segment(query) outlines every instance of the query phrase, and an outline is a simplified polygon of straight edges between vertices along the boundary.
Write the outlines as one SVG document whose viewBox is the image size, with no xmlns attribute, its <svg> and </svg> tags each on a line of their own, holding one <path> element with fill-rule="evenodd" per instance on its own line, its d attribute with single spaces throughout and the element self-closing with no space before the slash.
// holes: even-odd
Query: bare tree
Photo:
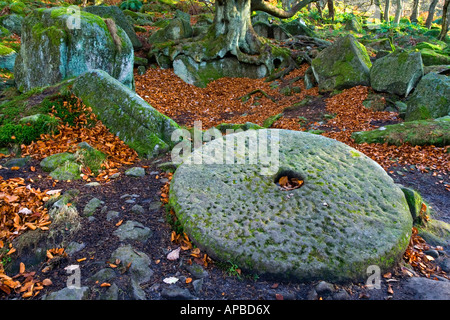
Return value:
<svg viewBox="0 0 450 320">
<path fill-rule="evenodd" d="M 426 28 L 430 29 L 431 27 L 432 22 L 434 18 L 435 9 L 438 2 L 438 0 L 432 0 L 430 6 L 429 5 L 428 15 L 426 21 Z"/>
<path fill-rule="evenodd" d="M 420 4 L 420 0 L 413 0 L 413 4 L 412 11 L 410 18 L 410 20 L 412 23 L 416 23 L 418 22 L 419 8 Z"/>
<path fill-rule="evenodd" d="M 395 24 L 399 24 L 403 9 L 403 0 L 396 0 L 396 8 L 394 22 Z"/>
<path fill-rule="evenodd" d="M 449 25 L 448 9 L 450 2 L 450 0 L 445 0 L 443 7 L 442 22 L 442 26 L 440 35 L 438 37 L 439 40 L 443 41 L 448 33 Z"/>
</svg>

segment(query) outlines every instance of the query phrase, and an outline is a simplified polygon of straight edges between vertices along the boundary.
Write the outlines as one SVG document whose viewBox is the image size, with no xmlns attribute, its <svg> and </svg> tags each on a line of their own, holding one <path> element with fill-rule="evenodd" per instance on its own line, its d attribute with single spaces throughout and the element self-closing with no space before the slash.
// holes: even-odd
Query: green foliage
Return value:
<svg viewBox="0 0 450 320">
<path fill-rule="evenodd" d="M 47 133 L 55 131 L 58 124 L 58 120 L 52 116 L 46 115 L 40 115 L 37 120 L 30 124 L 18 124 L 8 123 L 0 127 L 0 146 L 6 146 L 13 143 L 22 144 L 29 144 L 33 141 L 39 138 L 41 134 Z"/>
<path fill-rule="evenodd" d="M 141 8 L 143 4 L 140 0 L 125 0 L 119 5 L 120 9 L 124 10 L 139 11 Z"/>
</svg>

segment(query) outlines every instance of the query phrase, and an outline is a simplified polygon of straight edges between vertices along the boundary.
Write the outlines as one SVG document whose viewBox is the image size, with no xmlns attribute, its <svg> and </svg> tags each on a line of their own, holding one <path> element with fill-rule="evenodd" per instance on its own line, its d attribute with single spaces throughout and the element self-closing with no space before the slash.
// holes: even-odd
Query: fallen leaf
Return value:
<svg viewBox="0 0 450 320">
<path fill-rule="evenodd" d="M 186 283 L 187 284 L 191 283 L 193 279 L 189 277 L 188 278 L 187 277 L 185 281 Z"/>
<path fill-rule="evenodd" d="M 109 283 L 105 282 L 101 284 L 100 287 L 109 287 L 112 285 Z"/>
<path fill-rule="evenodd" d="M 175 277 L 170 277 L 163 279 L 163 282 L 168 284 L 172 284 L 176 283 L 179 279 Z"/>
<path fill-rule="evenodd" d="M 167 259 L 170 260 L 176 260 L 180 257 L 179 256 L 181 249 L 179 246 L 178 248 L 172 251 L 167 255 Z"/>
<path fill-rule="evenodd" d="M 48 286 L 52 285 L 52 281 L 49 279 L 47 278 L 43 280 L 42 283 L 44 286 Z"/>
</svg>

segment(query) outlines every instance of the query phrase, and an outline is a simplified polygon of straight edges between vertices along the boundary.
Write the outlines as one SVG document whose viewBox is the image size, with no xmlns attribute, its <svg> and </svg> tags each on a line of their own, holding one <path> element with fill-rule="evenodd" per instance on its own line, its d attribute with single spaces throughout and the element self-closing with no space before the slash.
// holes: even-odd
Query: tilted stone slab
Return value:
<svg viewBox="0 0 450 320">
<path fill-rule="evenodd" d="M 203 154 L 219 154 L 218 149 L 230 157 L 220 146 L 221 140 L 213 140 L 196 151 L 178 167 L 171 182 L 170 203 L 185 231 L 195 244 L 215 259 L 232 262 L 244 269 L 277 277 L 300 280 L 323 279 L 342 281 L 367 278 L 367 268 L 371 265 L 377 265 L 382 271 L 392 268 L 401 258 L 408 244 L 412 226 L 412 218 L 403 192 L 377 163 L 356 150 L 338 141 L 321 136 L 302 132 L 283 130 L 261 129 L 256 131 L 251 130 L 226 136 L 235 139 L 236 146 L 239 138 L 256 135 L 257 140 L 247 140 L 245 153 L 234 148 L 234 159 L 245 159 L 244 164 L 226 164 L 227 162 L 211 164 L 189 164 L 189 160 L 196 159 Z M 279 164 L 267 162 L 274 170 L 269 176 L 263 169 L 268 165 L 261 161 L 251 164 L 247 149 L 256 150 L 262 145 L 264 133 L 268 136 L 267 145 L 271 147 L 268 159 L 274 159 L 270 152 L 276 151 L 276 142 L 279 141 Z M 275 182 L 282 175 L 298 177 L 305 181 L 300 188 L 288 191 L 282 190 Z M 207 161 L 211 161 L 211 157 L 203 157 Z"/>
</svg>

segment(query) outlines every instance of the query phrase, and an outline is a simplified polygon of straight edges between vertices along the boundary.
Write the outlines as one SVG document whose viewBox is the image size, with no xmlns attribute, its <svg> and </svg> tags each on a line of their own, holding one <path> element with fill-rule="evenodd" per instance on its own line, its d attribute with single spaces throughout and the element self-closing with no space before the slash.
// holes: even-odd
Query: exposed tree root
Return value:
<svg viewBox="0 0 450 320">
<path fill-rule="evenodd" d="M 236 99 L 243 101 L 241 102 L 245 102 L 249 100 L 253 94 L 260 93 L 264 96 L 271 100 L 273 102 L 275 102 L 275 99 L 269 95 L 264 91 L 260 89 L 255 89 L 257 90 L 254 90 L 245 95 L 238 98 Z"/>
</svg>

